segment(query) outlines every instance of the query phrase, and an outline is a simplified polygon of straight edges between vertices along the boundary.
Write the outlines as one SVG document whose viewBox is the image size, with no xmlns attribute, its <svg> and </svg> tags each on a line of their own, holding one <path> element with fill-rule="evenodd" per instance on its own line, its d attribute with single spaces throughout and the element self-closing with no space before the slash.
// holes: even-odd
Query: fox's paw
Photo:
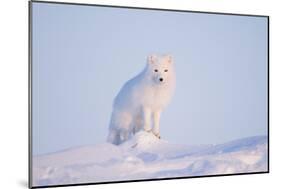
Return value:
<svg viewBox="0 0 281 189">
<path fill-rule="evenodd" d="M 161 139 L 161 137 L 159 133 L 157 134 L 153 133 L 157 138 Z"/>
<path fill-rule="evenodd" d="M 145 129 L 144 130 L 144 131 L 149 133 L 153 130 L 149 129 L 150 130 Z"/>
</svg>

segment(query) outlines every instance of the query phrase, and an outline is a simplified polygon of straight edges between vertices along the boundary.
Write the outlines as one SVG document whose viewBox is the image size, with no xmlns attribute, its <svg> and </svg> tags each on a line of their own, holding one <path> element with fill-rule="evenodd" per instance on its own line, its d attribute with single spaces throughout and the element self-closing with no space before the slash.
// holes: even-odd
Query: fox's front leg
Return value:
<svg viewBox="0 0 281 189">
<path fill-rule="evenodd" d="M 153 131 L 152 129 L 154 135 L 160 139 L 160 116 L 161 112 L 159 111 L 157 111 L 153 113 L 153 125 L 154 123 L 153 127 Z"/>
<path fill-rule="evenodd" d="M 151 130 L 151 110 L 148 108 L 144 107 L 143 110 L 143 121 L 144 127 L 143 127 L 145 131 L 150 132 Z"/>
</svg>

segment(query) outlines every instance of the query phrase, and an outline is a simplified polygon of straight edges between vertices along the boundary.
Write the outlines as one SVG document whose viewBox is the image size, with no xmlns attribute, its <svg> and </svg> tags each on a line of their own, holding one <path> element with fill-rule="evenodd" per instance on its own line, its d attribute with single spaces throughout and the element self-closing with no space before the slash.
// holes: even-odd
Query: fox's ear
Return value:
<svg viewBox="0 0 281 189">
<path fill-rule="evenodd" d="M 152 64 L 156 62 L 157 58 L 157 56 L 155 55 L 149 55 L 148 58 L 148 62 L 147 60 L 148 64 Z"/>
<path fill-rule="evenodd" d="M 173 59 L 171 55 L 170 54 L 166 54 L 168 55 L 165 55 L 165 59 L 169 62 L 167 63 L 172 63 L 173 61 Z"/>
</svg>

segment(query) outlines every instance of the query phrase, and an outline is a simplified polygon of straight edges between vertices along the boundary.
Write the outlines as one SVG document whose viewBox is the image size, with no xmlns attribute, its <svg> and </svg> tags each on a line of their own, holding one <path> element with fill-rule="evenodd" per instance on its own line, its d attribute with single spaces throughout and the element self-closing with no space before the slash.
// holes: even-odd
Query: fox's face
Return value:
<svg viewBox="0 0 281 189">
<path fill-rule="evenodd" d="M 147 73 L 152 81 L 156 84 L 162 85 L 167 83 L 171 80 L 171 76 L 172 78 L 174 73 L 173 67 L 173 64 L 172 57 L 169 55 L 158 56 L 154 55 L 150 55 L 148 58 L 148 68 Z"/>
</svg>

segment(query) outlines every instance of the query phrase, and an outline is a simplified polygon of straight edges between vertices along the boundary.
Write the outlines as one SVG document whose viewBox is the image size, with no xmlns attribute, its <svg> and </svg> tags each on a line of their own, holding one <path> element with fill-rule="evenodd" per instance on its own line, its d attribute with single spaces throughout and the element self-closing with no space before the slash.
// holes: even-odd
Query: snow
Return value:
<svg viewBox="0 0 281 189">
<path fill-rule="evenodd" d="M 82 183 L 107 182 L 112 181 L 130 180 L 160 178 L 175 177 L 182 177 L 206 175 L 223 174 L 254 172 L 262 172 L 267 171 L 267 160 L 268 156 L 267 151 L 267 136 L 256 136 L 232 141 L 224 144 L 212 145 L 188 146 L 186 145 L 172 144 L 164 140 L 160 140 L 152 134 L 141 131 L 129 140 L 118 146 L 109 143 L 105 143 L 91 146 L 84 146 L 66 150 L 50 154 L 42 155 L 33 157 L 33 184 L 34 186 Z"/>
</svg>

